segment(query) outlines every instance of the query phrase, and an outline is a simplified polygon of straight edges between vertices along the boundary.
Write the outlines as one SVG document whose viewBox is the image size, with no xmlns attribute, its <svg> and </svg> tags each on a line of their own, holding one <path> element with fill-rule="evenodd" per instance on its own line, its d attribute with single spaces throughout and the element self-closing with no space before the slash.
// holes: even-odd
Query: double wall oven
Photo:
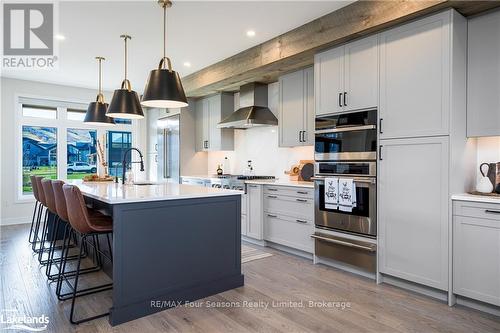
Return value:
<svg viewBox="0 0 500 333">
<path fill-rule="evenodd" d="M 316 118 L 315 143 L 315 175 L 313 179 L 315 183 L 315 215 L 316 233 L 312 236 L 315 240 L 315 252 L 317 256 L 329 258 L 362 268 L 368 271 L 374 272 L 376 265 L 376 251 L 377 221 L 376 200 L 377 192 L 377 110 L 337 114 Z M 330 177 L 353 179 L 356 193 L 356 206 L 349 212 L 325 208 L 325 179 Z M 336 233 L 327 233 L 332 230 Z"/>
</svg>

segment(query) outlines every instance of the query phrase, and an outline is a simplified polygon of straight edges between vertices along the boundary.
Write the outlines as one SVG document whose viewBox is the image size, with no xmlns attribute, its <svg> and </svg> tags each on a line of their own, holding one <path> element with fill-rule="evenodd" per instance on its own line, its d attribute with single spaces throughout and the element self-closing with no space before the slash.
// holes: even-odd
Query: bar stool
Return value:
<svg viewBox="0 0 500 333">
<path fill-rule="evenodd" d="M 72 303 L 70 313 L 70 323 L 77 324 L 110 315 L 108 312 L 78 320 L 74 320 L 74 313 L 76 298 L 80 296 L 91 294 L 107 290 L 112 289 L 112 283 L 110 283 L 81 290 L 78 290 L 78 282 L 80 274 L 81 261 L 83 252 L 83 245 L 86 241 L 88 237 L 92 237 L 95 247 L 95 251 L 99 254 L 99 258 L 103 256 L 112 262 L 112 258 L 105 255 L 99 248 L 98 235 L 106 235 L 108 238 L 108 247 L 111 254 L 111 245 L 109 241 L 109 235 L 112 234 L 112 218 L 104 215 L 94 210 L 88 209 L 85 203 L 83 196 L 77 186 L 71 185 L 63 184 L 63 192 L 65 197 L 69 222 L 72 228 L 71 232 L 77 233 L 81 237 L 80 248 L 80 253 L 76 270 L 74 285 L 70 284 L 65 275 L 66 258 L 68 253 L 69 248 L 66 248 L 63 266 L 61 274 L 62 279 L 65 279 L 72 290 Z"/>
<path fill-rule="evenodd" d="M 62 262 L 66 247 L 66 241 L 68 238 L 68 246 L 71 239 L 69 238 L 71 227 L 68 221 L 69 221 L 67 210 L 66 201 L 64 195 L 63 188 L 64 182 L 60 180 L 54 180 L 52 183 L 52 187 L 54 194 L 56 211 L 58 216 L 58 222 L 56 226 L 55 233 L 57 234 L 59 230 L 59 227 L 63 227 L 64 231 L 62 249 L 60 257 L 54 259 L 54 255 L 56 247 L 54 245 L 49 253 L 50 266 L 53 264 L 58 269 L 58 273 L 49 276 L 49 279 L 53 279 L 53 277 L 57 277 L 56 294 L 59 300 L 64 300 L 69 299 L 72 294 L 73 293 L 61 294 L 62 282 L 61 274 L 62 270 Z M 102 268 L 98 265 L 92 267 L 80 270 L 80 273 L 88 273 L 97 271 Z M 65 272 L 65 277 L 70 277 L 76 275 L 76 270 Z M 73 255 L 66 258 L 68 260 L 78 259 L 80 255 Z M 85 242 L 83 245 L 86 253 L 88 253 Z M 73 240 L 76 245 L 76 236 Z M 85 253 L 83 257 L 87 257 Z M 61 266 L 56 264 L 61 263 Z"/>
<path fill-rule="evenodd" d="M 41 208 L 40 205 L 37 186 L 36 177 L 32 174 L 30 177 L 33 193 L 35 200 L 35 204 L 32 219 L 29 236 L 29 243 L 32 244 L 36 241 L 34 230 L 36 223 L 39 223 L 39 214 L 37 214 Z"/>
<path fill-rule="evenodd" d="M 41 182 L 44 177 L 39 176 L 35 176 L 36 185 L 40 204 L 39 218 L 36 225 L 35 230 L 35 236 L 39 241 L 32 243 L 32 248 L 34 252 L 39 254 L 39 261 L 41 261 L 40 253 L 43 253 L 45 236 L 44 238 L 45 229 L 47 224 L 46 222 L 49 210 L 45 209 L 45 213 L 43 215 L 44 208 L 47 208 L 43 187 Z M 42 234 L 43 235 L 39 236 L 40 227 L 42 223 Z M 38 248 L 36 248 L 36 243 L 40 244 Z M 42 220 L 42 215 L 44 216 Z"/>
</svg>

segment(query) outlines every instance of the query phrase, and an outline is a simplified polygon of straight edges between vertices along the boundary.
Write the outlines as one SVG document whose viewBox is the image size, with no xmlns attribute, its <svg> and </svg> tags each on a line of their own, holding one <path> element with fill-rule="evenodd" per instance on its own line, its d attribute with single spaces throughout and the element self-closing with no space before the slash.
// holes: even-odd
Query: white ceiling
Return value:
<svg viewBox="0 0 500 333">
<path fill-rule="evenodd" d="M 95 88 L 97 84 L 97 66 L 94 56 L 105 56 L 103 85 L 106 90 L 116 89 L 123 79 L 123 41 L 118 37 L 125 32 L 133 38 L 129 43 L 129 78 L 135 91 L 142 92 L 149 71 L 156 67 L 162 55 L 162 10 L 154 0 L 135 2 L 73 1 L 59 3 L 59 33 L 65 36 L 65 40 L 59 42 L 59 71 L 3 71 L 2 76 L 75 86 Z M 184 76 L 274 37 L 344 6 L 353 1 L 222 1 L 218 2 L 206 1 L 177 1 L 168 12 L 168 54 L 172 61 L 174 69 Z M 252 39 L 246 36 L 246 31 L 251 29 L 257 33 Z M 191 62 L 191 68 L 184 67 L 183 62 Z"/>
</svg>

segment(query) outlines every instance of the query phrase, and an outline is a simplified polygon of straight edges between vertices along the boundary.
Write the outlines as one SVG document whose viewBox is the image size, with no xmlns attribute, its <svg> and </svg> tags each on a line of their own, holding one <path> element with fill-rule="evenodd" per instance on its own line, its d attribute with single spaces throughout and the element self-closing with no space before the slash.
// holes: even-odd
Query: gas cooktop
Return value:
<svg viewBox="0 0 500 333">
<path fill-rule="evenodd" d="M 226 174 L 222 175 L 213 175 L 214 178 L 225 179 L 230 179 L 245 180 L 249 180 L 268 179 L 275 179 L 275 177 L 273 176 L 269 176 L 249 175 L 235 175 Z"/>
</svg>

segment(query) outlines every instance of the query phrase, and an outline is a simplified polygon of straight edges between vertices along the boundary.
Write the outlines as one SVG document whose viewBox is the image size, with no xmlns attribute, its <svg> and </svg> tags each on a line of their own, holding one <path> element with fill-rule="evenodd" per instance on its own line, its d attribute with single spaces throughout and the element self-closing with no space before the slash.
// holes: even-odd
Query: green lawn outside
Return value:
<svg viewBox="0 0 500 333">
<path fill-rule="evenodd" d="M 23 170 L 23 193 L 32 193 L 32 190 L 30 176 L 32 175 L 41 176 L 52 179 L 57 179 L 57 167 L 52 167 L 44 166 L 37 169 L 31 170 L 27 169 Z M 67 175 L 67 179 L 82 179 L 86 175 L 90 175 L 90 173 L 86 173 L 82 172 L 83 173 L 72 173 Z"/>
</svg>

